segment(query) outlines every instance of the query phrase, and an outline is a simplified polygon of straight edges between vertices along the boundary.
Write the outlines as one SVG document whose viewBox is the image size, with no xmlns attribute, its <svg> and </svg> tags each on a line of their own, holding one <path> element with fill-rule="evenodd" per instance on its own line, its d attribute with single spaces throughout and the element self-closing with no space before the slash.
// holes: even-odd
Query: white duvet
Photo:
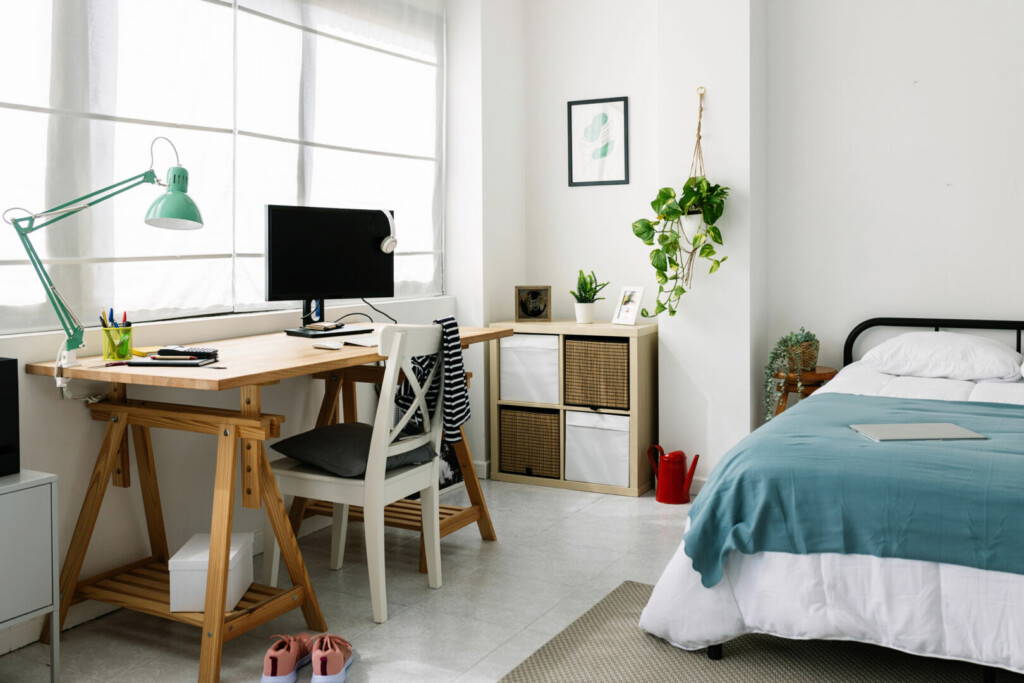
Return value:
<svg viewBox="0 0 1024 683">
<path fill-rule="evenodd" d="M 749 633 L 765 633 L 788 638 L 851 640 L 872 643 L 920 655 L 969 661 L 1024 673 L 1024 576 L 931 562 L 862 555 L 763 553 L 748 555 L 733 552 L 727 560 L 723 580 L 710 589 L 703 586 L 681 544 L 659 580 L 641 617 L 641 627 L 681 648 L 693 651 Z M 975 382 L 886 375 L 854 362 L 815 394 L 834 392 L 897 397 L 1024 404 L 1024 382 Z"/>
</svg>

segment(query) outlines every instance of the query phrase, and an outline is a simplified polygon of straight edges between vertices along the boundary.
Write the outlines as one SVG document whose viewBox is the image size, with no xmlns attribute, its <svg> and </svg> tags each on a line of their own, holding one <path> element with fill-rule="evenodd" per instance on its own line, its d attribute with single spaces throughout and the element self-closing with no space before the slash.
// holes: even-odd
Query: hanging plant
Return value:
<svg viewBox="0 0 1024 683">
<path fill-rule="evenodd" d="M 709 262 L 709 273 L 715 273 L 728 257 L 719 255 L 716 247 L 724 244 L 722 234 L 717 224 L 724 211 L 729 188 L 710 182 L 706 177 L 701 143 L 704 88 L 698 88 L 699 104 L 695 146 L 689 176 L 678 194 L 670 187 L 661 188 L 651 203 L 655 219 L 640 218 L 632 224 L 633 233 L 646 244 L 655 247 L 650 253 L 650 262 L 659 286 L 654 312 L 650 314 L 646 308 L 640 312 L 645 317 L 654 317 L 665 311 L 671 316 L 675 315 L 681 298 L 691 286 L 695 264 L 699 258 Z"/>
</svg>

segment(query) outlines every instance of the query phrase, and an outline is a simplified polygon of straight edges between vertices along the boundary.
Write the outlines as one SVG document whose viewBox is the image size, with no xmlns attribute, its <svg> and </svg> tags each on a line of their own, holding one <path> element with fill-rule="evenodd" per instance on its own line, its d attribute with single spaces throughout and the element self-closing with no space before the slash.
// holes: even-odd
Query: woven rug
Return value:
<svg viewBox="0 0 1024 683">
<path fill-rule="evenodd" d="M 651 593 L 652 586 L 634 582 L 625 582 L 510 672 L 502 681 L 509 683 L 550 683 L 616 681 L 731 683 L 742 682 L 781 681 L 796 683 L 863 683 L 867 681 L 898 681 L 902 683 L 981 683 L 983 668 L 971 664 L 912 656 L 889 649 L 858 643 L 835 641 L 797 641 L 759 635 L 748 635 L 726 643 L 722 660 L 710 661 L 704 651 L 686 652 L 642 631 L 638 626 L 639 616 Z M 1000 670 L 998 680 L 1003 683 L 1024 681 L 1024 677 Z"/>
</svg>

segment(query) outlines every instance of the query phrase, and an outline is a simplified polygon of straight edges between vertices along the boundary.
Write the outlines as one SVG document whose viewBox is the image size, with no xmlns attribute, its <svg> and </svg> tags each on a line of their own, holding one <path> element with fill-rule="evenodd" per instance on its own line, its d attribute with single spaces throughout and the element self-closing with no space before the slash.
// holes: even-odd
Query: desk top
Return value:
<svg viewBox="0 0 1024 683">
<path fill-rule="evenodd" d="M 186 346 L 207 346 L 219 349 L 219 361 L 208 366 L 186 368 L 170 367 L 132 367 L 126 366 L 104 367 L 106 361 L 99 356 L 82 358 L 78 366 L 65 369 L 64 374 L 68 378 L 130 384 L 216 391 L 251 385 L 269 384 L 284 379 L 365 364 L 383 360 L 375 347 L 344 346 L 338 351 L 313 348 L 313 339 L 288 336 L 281 332 L 221 340 L 189 342 Z M 513 334 L 510 328 L 459 327 L 463 346 L 492 340 Z M 53 377 L 55 372 L 55 362 L 26 363 L 26 373 Z M 345 337 L 336 337 L 329 340 L 342 341 Z"/>
</svg>

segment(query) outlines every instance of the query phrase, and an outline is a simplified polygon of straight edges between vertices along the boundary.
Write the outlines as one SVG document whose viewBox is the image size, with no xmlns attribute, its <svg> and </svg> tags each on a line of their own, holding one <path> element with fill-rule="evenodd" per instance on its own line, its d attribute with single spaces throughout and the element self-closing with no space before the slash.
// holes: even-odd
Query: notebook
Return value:
<svg viewBox="0 0 1024 683">
<path fill-rule="evenodd" d="M 202 358 L 194 360 L 155 360 L 151 358 L 136 358 L 127 362 L 127 365 L 133 367 L 198 367 L 208 365 L 218 361 L 214 358 Z"/>
<path fill-rule="evenodd" d="M 850 428 L 877 442 L 919 440 L 948 440 L 987 439 L 988 437 L 952 423 L 893 423 L 891 424 L 851 424 Z"/>
</svg>

